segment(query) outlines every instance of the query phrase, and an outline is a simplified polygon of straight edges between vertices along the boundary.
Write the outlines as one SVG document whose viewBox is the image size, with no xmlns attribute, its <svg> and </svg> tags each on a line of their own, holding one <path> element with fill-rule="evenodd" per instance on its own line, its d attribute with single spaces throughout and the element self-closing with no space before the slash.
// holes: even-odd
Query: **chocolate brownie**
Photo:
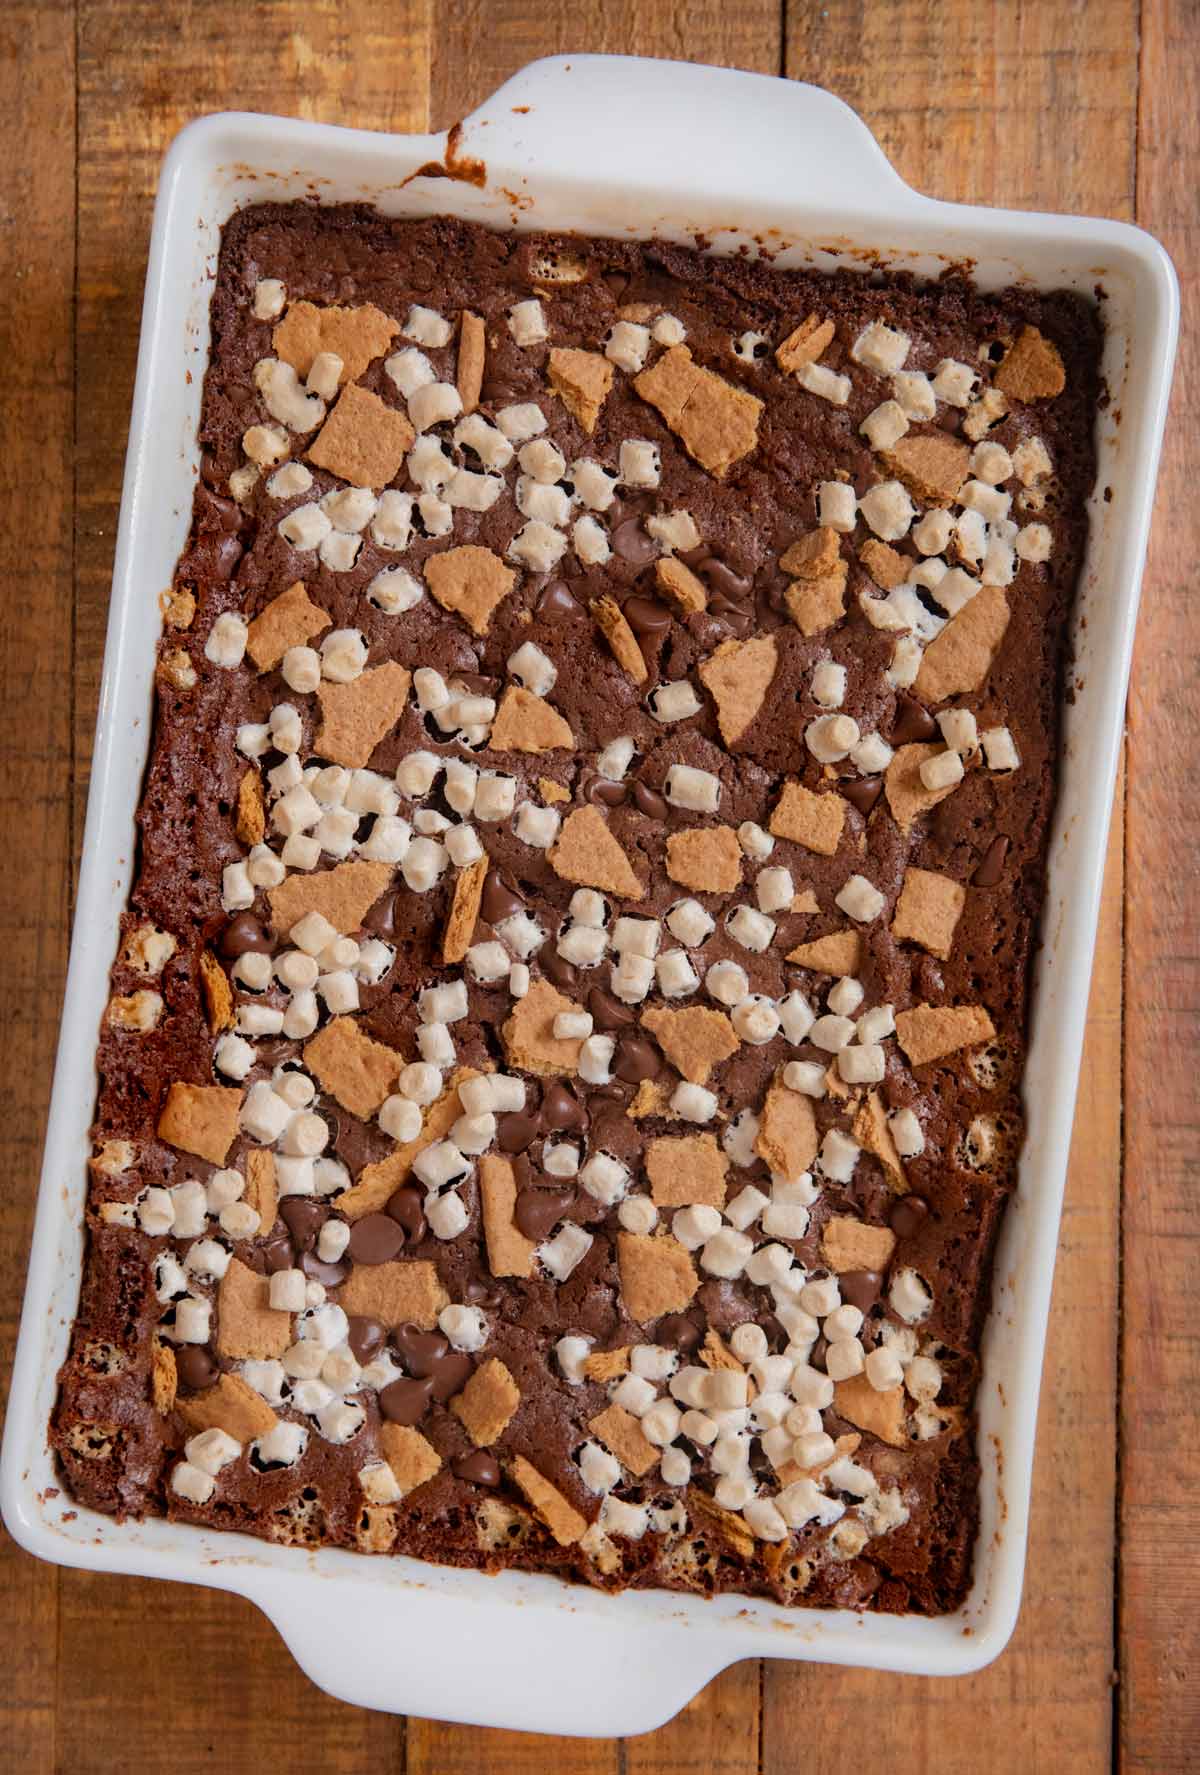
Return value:
<svg viewBox="0 0 1200 1775">
<path fill-rule="evenodd" d="M 469 1566 L 549 1571 L 593 1584 L 762 1594 L 786 1603 L 934 1613 L 955 1608 L 970 1580 L 978 1475 L 972 1409 L 993 1247 L 1020 1148 L 1028 990 L 1054 793 L 1070 607 L 1085 542 L 1101 327 L 1077 297 L 872 273 L 793 271 L 668 244 L 498 233 L 448 219 L 394 220 L 363 207 L 246 208 L 226 226 L 216 282 L 192 530 L 166 603 L 138 861 L 102 1032 L 83 1291 L 51 1433 L 72 1495 L 92 1508 Z"/>
</svg>

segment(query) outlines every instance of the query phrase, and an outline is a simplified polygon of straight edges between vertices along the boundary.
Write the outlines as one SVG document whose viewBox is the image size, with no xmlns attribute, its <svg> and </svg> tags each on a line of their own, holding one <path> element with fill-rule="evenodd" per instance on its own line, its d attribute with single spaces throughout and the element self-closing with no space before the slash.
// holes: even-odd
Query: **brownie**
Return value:
<svg viewBox="0 0 1200 1775">
<path fill-rule="evenodd" d="M 246 208 L 223 231 L 191 531 L 163 609 L 153 742 L 138 818 L 139 853 L 100 1039 L 84 1284 L 50 1433 L 71 1495 L 90 1508 L 464 1566 L 548 1571 L 592 1584 L 767 1595 L 782 1603 L 932 1614 L 956 1608 L 970 1583 L 979 1476 L 973 1407 L 994 1245 L 1020 1151 L 1030 969 L 1043 897 L 1071 607 L 1086 535 L 1102 326 L 1079 297 L 847 270 L 825 275 L 658 242 L 554 237 L 301 204 Z"/>
</svg>

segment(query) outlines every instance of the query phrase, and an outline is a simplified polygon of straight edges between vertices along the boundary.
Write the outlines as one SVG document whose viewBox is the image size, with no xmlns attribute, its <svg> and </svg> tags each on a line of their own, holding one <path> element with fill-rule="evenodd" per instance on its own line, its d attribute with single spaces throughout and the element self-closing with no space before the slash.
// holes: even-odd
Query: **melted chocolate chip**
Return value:
<svg viewBox="0 0 1200 1775">
<path fill-rule="evenodd" d="M 588 804 L 612 807 L 624 804 L 628 798 L 628 788 L 625 783 L 613 781 L 600 777 L 594 777 L 584 789 L 583 798 Z"/>
<path fill-rule="evenodd" d="M 516 1225 L 526 1237 L 539 1245 L 549 1237 L 553 1229 L 577 1202 L 577 1191 L 571 1185 L 558 1188 L 529 1188 L 520 1191 L 516 1199 L 513 1218 Z"/>
<path fill-rule="evenodd" d="M 466 1303 L 479 1306 L 486 1309 L 495 1309 L 500 1305 L 502 1298 L 500 1290 L 481 1277 L 469 1279 L 465 1284 L 463 1294 Z"/>
<path fill-rule="evenodd" d="M 422 1194 L 414 1187 L 408 1184 L 395 1191 L 386 1204 L 386 1214 L 400 1225 L 410 1243 L 415 1244 L 424 1238 L 426 1229 Z"/>
<path fill-rule="evenodd" d="M 279 1205 L 279 1213 L 288 1229 L 297 1254 L 313 1249 L 320 1228 L 329 1217 L 329 1210 L 325 1204 L 310 1197 L 293 1196 L 285 1198 Z"/>
<path fill-rule="evenodd" d="M 499 1485 L 501 1481 L 501 1470 L 495 1457 L 485 1450 L 477 1450 L 453 1460 L 452 1471 L 456 1477 L 466 1482 L 491 1488 Z"/>
<path fill-rule="evenodd" d="M 636 1015 L 630 1007 L 624 1005 L 601 987 L 591 987 L 587 997 L 587 1007 L 593 1019 L 594 1028 L 607 1032 L 633 1028 L 637 1022 Z"/>
<path fill-rule="evenodd" d="M 269 1274 L 294 1267 L 294 1255 L 291 1239 L 285 1234 L 279 1234 L 269 1238 L 261 1248 L 261 1254 L 265 1270 Z"/>
<path fill-rule="evenodd" d="M 722 597 L 736 607 L 743 607 L 753 591 L 753 578 L 737 573 L 728 563 L 715 554 L 709 554 L 703 561 L 698 569 L 699 575 L 715 594 Z"/>
<path fill-rule="evenodd" d="M 938 731 L 935 720 L 917 699 L 901 691 L 897 697 L 896 712 L 891 738 L 894 747 L 908 743 L 928 740 L 936 735 Z"/>
<path fill-rule="evenodd" d="M 637 567 L 645 567 L 660 554 L 659 545 L 647 535 L 642 525 L 640 516 L 630 516 L 617 524 L 611 535 L 611 548 L 622 560 Z"/>
<path fill-rule="evenodd" d="M 380 1391 L 378 1397 L 380 1410 L 385 1418 L 392 1422 L 406 1426 L 415 1426 L 424 1415 L 433 1399 L 434 1385 L 432 1378 L 403 1378 L 392 1382 Z"/>
<path fill-rule="evenodd" d="M 220 951 L 227 959 L 236 959 L 250 952 L 270 954 L 274 948 L 274 943 L 258 919 L 248 912 L 240 912 L 230 919 L 220 939 Z"/>
<path fill-rule="evenodd" d="M 396 1258 L 406 1243 L 406 1230 L 391 1213 L 371 1213 L 357 1220 L 351 1228 L 348 1252 L 355 1264 L 371 1266 L 389 1262 Z"/>
<path fill-rule="evenodd" d="M 702 1330 L 683 1313 L 671 1313 L 660 1318 L 655 1329 L 654 1338 L 659 1345 L 676 1348 L 685 1353 L 689 1353 L 701 1343 Z"/>
<path fill-rule="evenodd" d="M 623 613 L 630 627 L 640 640 L 654 641 L 664 636 L 670 631 L 672 618 L 670 610 L 658 600 L 635 595 L 627 600 L 623 608 Z"/>
<path fill-rule="evenodd" d="M 998 885 L 1003 879 L 1010 841 L 1007 835 L 1001 834 L 993 838 L 983 858 L 972 877 L 973 885 L 984 888 L 992 888 Z"/>
<path fill-rule="evenodd" d="M 510 1156 L 524 1153 L 538 1136 L 539 1126 L 537 1118 L 528 1112 L 509 1112 L 499 1117 L 497 1124 L 497 1144 L 502 1152 Z"/>
<path fill-rule="evenodd" d="M 880 1273 L 870 1270 L 852 1270 L 841 1273 L 838 1279 L 841 1294 L 844 1300 L 866 1314 L 879 1300 L 882 1288 L 882 1277 Z"/>
<path fill-rule="evenodd" d="M 489 870 L 486 876 L 480 902 L 480 915 L 488 923 L 494 925 L 524 910 L 526 903 L 522 895 L 508 876 L 493 868 Z"/>
<path fill-rule="evenodd" d="M 908 1194 L 897 1201 L 892 1208 L 889 1217 L 889 1225 L 899 1240 L 908 1238 L 917 1232 L 927 1218 L 929 1210 L 928 1204 L 920 1195 Z"/>
<path fill-rule="evenodd" d="M 563 957 L 559 955 L 555 946 L 555 939 L 550 939 L 538 952 L 537 959 L 543 975 L 555 985 L 565 990 L 574 990 L 578 982 L 578 969 Z"/>
<path fill-rule="evenodd" d="M 839 784 L 841 795 L 854 806 L 864 819 L 868 817 L 879 799 L 884 785 L 881 777 L 861 778 Z"/>
<path fill-rule="evenodd" d="M 551 1080 L 544 1089 L 540 1116 L 543 1131 L 585 1131 L 588 1125 L 588 1115 L 583 1105 L 568 1086 L 557 1080 Z"/>
<path fill-rule="evenodd" d="M 619 1039 L 614 1058 L 613 1071 L 616 1077 L 628 1083 L 637 1084 L 644 1080 L 657 1077 L 662 1070 L 663 1064 L 661 1055 L 652 1042 L 640 1036 L 624 1035 Z"/>
<path fill-rule="evenodd" d="M 358 1362 L 364 1366 L 378 1354 L 386 1342 L 387 1332 L 384 1325 L 368 1316 L 350 1315 L 348 1319 L 347 1341 L 352 1352 Z"/>
<path fill-rule="evenodd" d="M 441 1333 L 424 1331 L 412 1323 L 405 1323 L 394 1329 L 391 1335 L 391 1342 L 410 1374 L 420 1378 L 432 1376 L 439 1362 L 449 1353 L 450 1343 Z"/>
<path fill-rule="evenodd" d="M 462 1390 L 474 1371 L 474 1362 L 468 1354 L 451 1350 L 438 1361 L 431 1375 L 434 1399 L 442 1403 L 453 1397 Z"/>
<path fill-rule="evenodd" d="M 559 578 L 549 582 L 544 588 L 539 598 L 535 613 L 538 618 L 545 620 L 558 620 L 568 616 L 582 614 L 581 606 L 564 581 Z"/>
<path fill-rule="evenodd" d="M 211 1351 L 205 1345 L 179 1345 L 175 1352 L 176 1373 L 179 1384 L 185 1391 L 200 1391 L 214 1385 L 220 1373 L 220 1368 Z"/>
<path fill-rule="evenodd" d="M 395 934 L 395 924 L 397 895 L 384 895 L 368 912 L 363 921 L 366 928 L 385 941 L 391 940 Z"/>
<path fill-rule="evenodd" d="M 634 805 L 642 813 L 649 818 L 659 821 L 666 821 L 669 813 L 668 803 L 662 795 L 640 782 L 635 781 L 632 787 Z"/>
<path fill-rule="evenodd" d="M 326 1287 L 336 1287 L 341 1285 L 350 1274 L 351 1265 L 344 1260 L 329 1262 L 320 1259 L 312 1252 L 305 1251 L 301 1256 L 299 1261 L 300 1267 L 305 1276 L 320 1283 Z"/>
</svg>

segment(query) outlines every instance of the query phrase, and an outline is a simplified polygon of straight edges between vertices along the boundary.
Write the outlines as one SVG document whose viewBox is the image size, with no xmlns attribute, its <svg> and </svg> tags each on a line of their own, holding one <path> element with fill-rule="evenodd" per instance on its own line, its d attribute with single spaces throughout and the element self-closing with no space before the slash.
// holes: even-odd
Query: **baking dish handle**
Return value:
<svg viewBox="0 0 1200 1775">
<path fill-rule="evenodd" d="M 547 58 L 527 65 L 464 121 L 454 139 L 454 154 L 494 165 L 497 179 L 507 184 L 514 170 L 556 174 L 573 180 L 601 178 L 667 193 L 677 184 L 693 190 L 701 179 L 709 197 L 746 206 L 781 162 L 807 207 L 826 199 L 832 212 L 843 204 L 921 199 L 899 178 L 867 127 L 843 101 L 814 85 L 710 66 L 633 57 L 584 55 Z"/>
</svg>

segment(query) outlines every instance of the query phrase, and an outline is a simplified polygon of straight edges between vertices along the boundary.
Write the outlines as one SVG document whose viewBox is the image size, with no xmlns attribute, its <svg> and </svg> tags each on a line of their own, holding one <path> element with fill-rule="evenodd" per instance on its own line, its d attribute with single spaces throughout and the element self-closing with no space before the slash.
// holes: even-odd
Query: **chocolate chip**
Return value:
<svg viewBox="0 0 1200 1775">
<path fill-rule="evenodd" d="M 998 885 L 1004 876 L 1006 860 L 1010 846 L 1010 840 L 1007 835 L 1000 834 L 993 839 L 972 878 L 973 885 L 984 888 L 992 888 Z"/>
<path fill-rule="evenodd" d="M 408 1185 L 396 1190 L 386 1204 L 385 1213 L 400 1225 L 410 1243 L 415 1244 L 425 1237 L 426 1225 L 423 1210 L 423 1197 L 415 1187 Z"/>
<path fill-rule="evenodd" d="M 666 821 L 669 813 L 668 803 L 662 795 L 640 782 L 635 782 L 632 787 L 634 806 L 646 816 L 657 821 Z"/>
<path fill-rule="evenodd" d="M 527 903 L 509 876 L 492 867 L 486 875 L 480 903 L 480 915 L 488 923 L 494 925 L 524 910 Z"/>
<path fill-rule="evenodd" d="M 618 556 L 632 566 L 645 567 L 660 554 L 659 545 L 647 535 L 642 525 L 640 516 L 631 516 L 618 523 L 611 536 L 611 547 Z"/>
<path fill-rule="evenodd" d="M 230 919 L 220 939 L 221 954 L 230 959 L 236 959 L 247 953 L 253 952 L 269 954 L 273 952 L 274 943 L 258 919 L 248 912 L 240 912 Z"/>
<path fill-rule="evenodd" d="M 825 1363 L 828 1341 L 822 1333 L 817 1338 L 812 1347 L 808 1359 L 809 1365 L 814 1369 L 822 1373 L 826 1372 Z"/>
<path fill-rule="evenodd" d="M 466 1482 L 491 1488 L 499 1485 L 501 1481 L 501 1471 L 496 1458 L 485 1450 L 477 1450 L 453 1460 L 452 1471 L 456 1477 Z"/>
<path fill-rule="evenodd" d="M 357 1220 L 351 1227 L 348 1252 L 355 1264 L 371 1266 L 389 1262 L 396 1258 L 406 1243 L 406 1230 L 391 1213 L 371 1213 Z"/>
<path fill-rule="evenodd" d="M 205 1345 L 178 1345 L 175 1355 L 177 1380 L 186 1391 L 200 1391 L 214 1385 L 220 1373 L 220 1368 L 211 1351 Z"/>
<path fill-rule="evenodd" d="M 356 1361 L 365 1366 L 378 1354 L 386 1342 L 387 1332 L 384 1325 L 368 1316 L 350 1315 L 348 1319 L 347 1341 Z"/>
<path fill-rule="evenodd" d="M 569 1087 L 558 1080 L 552 1080 L 544 1088 L 540 1117 L 541 1125 L 544 1131 L 585 1131 L 588 1125 L 588 1117 L 585 1108 Z"/>
<path fill-rule="evenodd" d="M 644 1080 L 657 1077 L 664 1067 L 662 1057 L 653 1043 L 640 1036 L 625 1035 L 619 1039 L 614 1058 L 613 1071 L 616 1077 L 628 1083 L 637 1084 Z"/>
<path fill-rule="evenodd" d="M 845 782 L 839 785 L 841 794 L 857 809 L 864 819 L 868 817 L 876 804 L 883 789 L 883 778 L 861 778 Z"/>
<path fill-rule="evenodd" d="M 306 1251 L 300 1255 L 299 1266 L 306 1277 L 319 1282 L 326 1287 L 339 1287 L 350 1275 L 351 1265 L 346 1261 L 327 1262 L 317 1257 L 315 1253 Z"/>
<path fill-rule="evenodd" d="M 701 1329 L 683 1313 L 671 1313 L 659 1318 L 654 1334 L 655 1342 L 662 1346 L 677 1348 L 684 1353 L 689 1353 L 700 1344 L 702 1336 Z"/>
<path fill-rule="evenodd" d="M 569 616 L 582 614 L 581 606 L 564 581 L 559 578 L 549 582 L 544 588 L 539 598 L 535 613 L 538 618 L 553 621 Z"/>
<path fill-rule="evenodd" d="M 279 1213 L 288 1229 L 297 1254 L 313 1249 L 320 1228 L 329 1217 L 328 1206 L 310 1197 L 293 1196 L 285 1198 L 279 1205 Z"/>
<path fill-rule="evenodd" d="M 389 940 L 395 936 L 396 895 L 385 895 L 368 911 L 363 921 L 364 927 L 382 939 Z"/>
<path fill-rule="evenodd" d="M 494 1285 L 481 1278 L 472 1278 L 465 1283 L 463 1293 L 464 1299 L 467 1304 L 477 1305 L 486 1309 L 495 1309 L 501 1304 L 502 1296 L 501 1291 Z"/>
<path fill-rule="evenodd" d="M 914 1235 L 926 1220 L 929 1210 L 928 1204 L 920 1195 L 908 1194 L 897 1201 L 892 1208 L 889 1217 L 889 1224 L 898 1239 L 905 1239 Z"/>
<path fill-rule="evenodd" d="M 842 1272 L 838 1279 L 841 1294 L 844 1300 L 866 1314 L 878 1301 L 882 1288 L 882 1277 L 880 1273 L 870 1270 L 853 1270 Z"/>
<path fill-rule="evenodd" d="M 391 1335 L 391 1341 L 409 1373 L 420 1378 L 432 1376 L 440 1360 L 446 1356 L 450 1348 L 448 1340 L 441 1333 L 424 1331 L 414 1324 L 407 1322 L 395 1328 Z"/>
<path fill-rule="evenodd" d="M 897 698 L 895 719 L 890 742 L 895 746 L 918 741 L 927 741 L 939 732 L 933 718 L 917 699 L 901 691 Z"/>
<path fill-rule="evenodd" d="M 744 607 L 727 598 L 721 592 L 710 592 L 706 614 L 740 638 L 748 634 L 754 625 L 755 618 L 753 610 Z"/>
<path fill-rule="evenodd" d="M 529 1188 L 520 1191 L 516 1199 L 513 1218 L 516 1225 L 526 1237 L 539 1245 L 549 1237 L 553 1229 L 577 1202 L 577 1191 L 570 1185 L 557 1188 Z"/>
<path fill-rule="evenodd" d="M 415 1426 L 424 1415 L 433 1399 L 434 1385 L 432 1378 L 403 1378 L 392 1382 L 380 1391 L 378 1399 L 381 1412 L 389 1421 L 406 1426 Z"/>
<path fill-rule="evenodd" d="M 739 574 L 716 554 L 707 554 L 696 571 L 713 591 L 734 606 L 743 606 L 753 590 L 753 578 Z"/>
<path fill-rule="evenodd" d="M 502 1152 L 510 1156 L 524 1153 L 538 1136 L 539 1128 L 537 1117 L 527 1112 L 509 1112 L 498 1118 L 497 1127 L 497 1144 Z"/>
<path fill-rule="evenodd" d="M 633 1010 L 616 999 L 601 987 L 593 987 L 589 990 L 586 1003 L 596 1029 L 607 1032 L 631 1028 L 636 1025 L 637 1019 Z"/>
<path fill-rule="evenodd" d="M 445 1402 L 461 1391 L 474 1372 L 474 1362 L 468 1354 L 451 1350 L 436 1363 L 431 1377 L 433 1384 L 433 1398 L 439 1402 Z"/>
<path fill-rule="evenodd" d="M 578 969 L 557 953 L 554 938 L 545 943 L 536 956 L 543 975 L 555 985 L 567 991 L 573 991 L 578 985 Z"/>
<path fill-rule="evenodd" d="M 261 1248 L 261 1253 L 266 1273 L 270 1274 L 294 1267 L 294 1256 L 291 1238 L 285 1234 L 278 1234 L 267 1240 Z"/>
<path fill-rule="evenodd" d="M 672 618 L 670 610 L 658 600 L 635 595 L 627 600 L 623 607 L 623 613 L 630 627 L 639 639 L 656 640 L 666 635 L 670 629 Z"/>
<path fill-rule="evenodd" d="M 628 788 L 625 783 L 613 781 L 600 777 L 595 777 L 587 785 L 583 792 L 584 801 L 593 805 L 612 807 L 624 804 L 628 798 Z"/>
</svg>

